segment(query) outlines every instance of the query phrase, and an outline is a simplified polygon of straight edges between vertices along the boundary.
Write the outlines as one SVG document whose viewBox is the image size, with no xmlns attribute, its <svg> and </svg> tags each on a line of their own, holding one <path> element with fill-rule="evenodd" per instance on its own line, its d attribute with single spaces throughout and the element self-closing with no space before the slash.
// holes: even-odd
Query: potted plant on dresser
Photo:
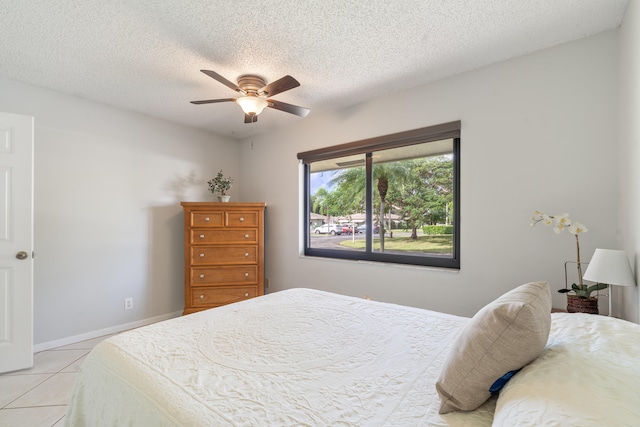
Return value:
<svg viewBox="0 0 640 427">
<path fill-rule="evenodd" d="M 220 196 L 218 196 L 218 200 L 222 202 L 229 202 L 230 198 L 226 193 L 232 186 L 233 180 L 231 177 L 224 177 L 223 171 L 221 169 L 216 176 L 212 179 L 208 181 L 209 190 L 213 193 L 220 193 Z"/>
<path fill-rule="evenodd" d="M 606 289 L 608 285 L 603 283 L 597 283 L 592 285 L 588 285 L 583 282 L 583 277 L 582 266 L 580 257 L 579 234 L 587 232 L 588 230 L 585 225 L 570 219 L 569 214 L 553 215 L 548 215 L 536 210 L 532 218 L 532 227 L 541 222 L 549 226 L 553 226 L 554 233 L 559 234 L 566 229 L 569 233 L 575 236 L 576 248 L 576 259 L 578 284 L 574 283 L 569 287 L 559 289 L 558 292 L 567 294 L 567 312 L 571 313 L 580 312 L 594 314 L 599 314 L 597 296 L 593 296 L 593 292 Z"/>
</svg>

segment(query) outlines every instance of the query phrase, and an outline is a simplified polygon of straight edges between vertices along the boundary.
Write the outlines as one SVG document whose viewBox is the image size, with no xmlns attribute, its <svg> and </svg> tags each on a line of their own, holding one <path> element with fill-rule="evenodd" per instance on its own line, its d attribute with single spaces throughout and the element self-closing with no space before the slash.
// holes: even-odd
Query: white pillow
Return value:
<svg viewBox="0 0 640 427">
<path fill-rule="evenodd" d="M 576 426 L 585 427 L 622 426 L 640 426 L 640 364 L 638 360 L 640 353 L 640 325 L 612 317 L 580 313 L 554 313 L 547 348 L 537 359 L 527 366 L 507 384 L 498 397 L 493 426 L 498 427 L 512 427 Z"/>
</svg>

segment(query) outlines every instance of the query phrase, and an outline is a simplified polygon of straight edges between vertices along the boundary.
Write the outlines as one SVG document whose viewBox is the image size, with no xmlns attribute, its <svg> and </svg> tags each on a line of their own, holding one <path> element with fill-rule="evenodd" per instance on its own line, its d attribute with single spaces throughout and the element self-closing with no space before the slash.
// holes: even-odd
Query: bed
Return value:
<svg viewBox="0 0 640 427">
<path fill-rule="evenodd" d="M 549 314 L 550 326 L 540 354 L 474 410 L 456 410 L 442 413 L 443 396 L 437 387 L 463 335 L 476 320 L 457 316 L 308 289 L 287 290 L 174 319 L 116 335 L 96 346 L 85 360 L 78 374 L 65 420 L 67 426 L 463 426 L 595 426 L 640 425 L 640 325 L 602 316 L 559 313 Z"/>
</svg>

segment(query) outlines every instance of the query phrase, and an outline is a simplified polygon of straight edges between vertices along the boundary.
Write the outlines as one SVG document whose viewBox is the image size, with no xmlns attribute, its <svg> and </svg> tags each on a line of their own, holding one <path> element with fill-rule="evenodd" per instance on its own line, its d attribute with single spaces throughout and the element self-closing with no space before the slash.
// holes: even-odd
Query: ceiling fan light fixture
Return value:
<svg viewBox="0 0 640 427">
<path fill-rule="evenodd" d="M 245 115 L 244 123 L 255 123 L 259 114 L 267 107 L 302 117 L 306 117 L 310 111 L 305 108 L 272 99 L 270 97 L 300 86 L 300 83 L 294 78 L 288 75 L 268 84 L 261 77 L 253 75 L 243 75 L 238 78 L 238 84 L 233 83 L 212 70 L 200 70 L 205 74 L 221 83 L 240 94 L 240 98 L 232 98 L 214 99 L 195 101 L 190 102 L 197 105 L 225 102 L 236 102 L 242 109 Z"/>
<path fill-rule="evenodd" d="M 246 96 L 243 96 L 236 99 L 236 102 L 242 109 L 247 115 L 258 115 L 267 107 L 268 103 L 265 99 L 259 97 L 254 95 L 250 95 Z"/>
</svg>

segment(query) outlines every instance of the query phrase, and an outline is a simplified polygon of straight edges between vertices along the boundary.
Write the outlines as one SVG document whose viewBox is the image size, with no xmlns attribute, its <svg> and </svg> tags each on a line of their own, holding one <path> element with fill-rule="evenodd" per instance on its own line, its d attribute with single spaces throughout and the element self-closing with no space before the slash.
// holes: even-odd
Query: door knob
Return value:
<svg viewBox="0 0 640 427">
<path fill-rule="evenodd" d="M 16 258 L 20 260 L 23 260 L 28 258 L 28 253 L 24 251 L 21 251 L 16 254 Z"/>
</svg>

